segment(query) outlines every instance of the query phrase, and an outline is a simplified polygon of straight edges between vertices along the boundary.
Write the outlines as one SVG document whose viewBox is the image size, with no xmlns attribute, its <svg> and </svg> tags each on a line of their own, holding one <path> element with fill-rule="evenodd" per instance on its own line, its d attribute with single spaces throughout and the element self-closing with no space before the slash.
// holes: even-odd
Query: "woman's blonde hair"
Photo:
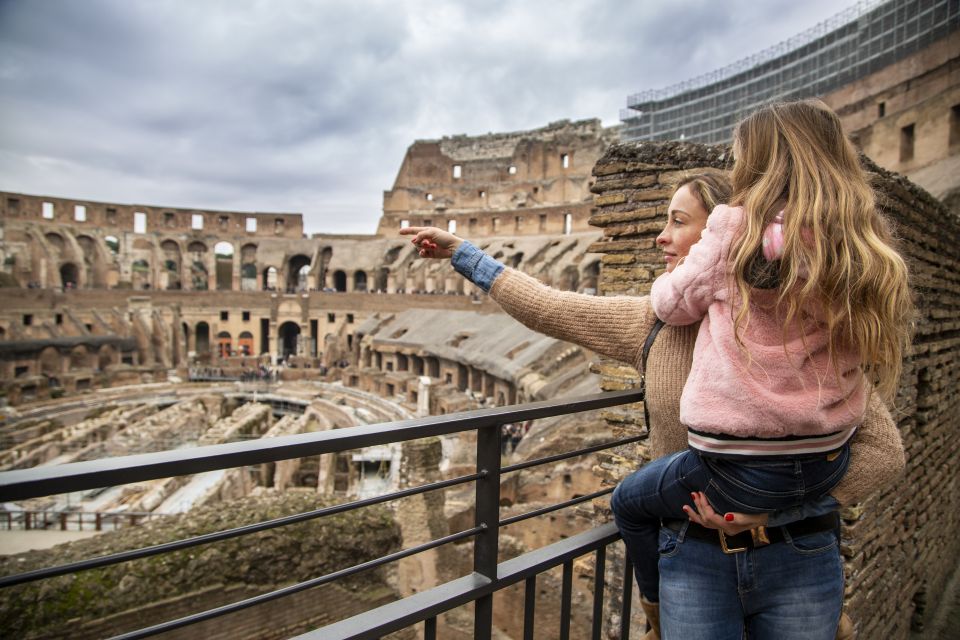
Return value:
<svg viewBox="0 0 960 640">
<path fill-rule="evenodd" d="M 766 105 L 737 124 L 734 137 L 733 204 L 745 207 L 745 226 L 732 248 L 733 282 L 741 301 L 735 317 L 735 333 L 741 346 L 740 331 L 749 321 L 751 291 L 750 276 L 754 261 L 760 253 L 764 229 L 783 208 L 784 251 L 779 266 L 779 293 L 776 306 L 784 313 L 784 338 L 792 322 L 813 320 L 822 323 L 829 336 L 828 354 L 839 377 L 835 355 L 840 348 L 856 350 L 866 373 L 883 397 L 892 399 L 898 385 L 904 355 L 910 343 L 910 326 L 913 310 L 906 263 L 893 246 L 892 234 L 885 220 L 876 209 L 874 193 L 861 166 L 856 151 L 843 132 L 838 116 L 819 99 Z"/>
<path fill-rule="evenodd" d="M 676 185 L 674 193 L 686 186 L 694 197 L 699 201 L 708 214 L 719 204 L 729 203 L 732 192 L 732 187 L 730 179 L 727 175 L 720 173 L 700 173 L 691 175 L 683 179 Z"/>
</svg>

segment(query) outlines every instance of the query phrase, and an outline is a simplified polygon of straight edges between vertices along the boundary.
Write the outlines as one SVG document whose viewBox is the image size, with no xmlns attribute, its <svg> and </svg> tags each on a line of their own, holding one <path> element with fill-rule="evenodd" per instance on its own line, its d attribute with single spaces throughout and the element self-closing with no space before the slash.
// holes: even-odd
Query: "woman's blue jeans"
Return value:
<svg viewBox="0 0 960 640">
<path fill-rule="evenodd" d="M 691 491 L 703 491 L 715 509 L 721 513 L 728 511 L 756 512 L 790 508 L 825 495 L 840 480 L 849 463 L 849 446 L 830 458 L 825 455 L 800 459 L 728 461 L 702 457 L 696 451 L 688 450 L 650 462 L 621 482 L 612 496 L 611 505 L 618 526 L 632 560 L 640 591 L 647 600 L 656 602 L 680 586 L 666 583 L 661 589 L 659 565 L 663 554 L 660 518 L 686 520 L 682 505 L 692 505 Z M 837 616 L 831 620 L 835 631 L 842 600 L 842 567 L 834 533 L 828 532 L 804 537 L 799 541 L 806 546 L 809 537 L 819 552 L 811 554 L 808 549 L 802 553 L 788 542 L 775 544 L 749 553 L 744 557 L 753 558 L 762 551 L 767 556 L 790 552 L 807 561 L 817 555 L 817 565 L 827 556 L 834 556 L 833 561 L 839 569 L 836 603 L 823 601 L 815 594 L 803 595 L 804 602 L 816 595 L 816 604 L 830 607 L 828 625 L 835 607 Z M 739 598 L 749 592 L 749 585 L 742 582 L 744 577 L 756 580 L 758 569 L 750 560 L 741 572 L 735 556 L 728 556 L 716 545 L 696 540 L 684 541 L 681 536 L 679 547 L 695 543 L 700 549 L 699 555 L 717 555 L 731 577 L 724 582 L 731 598 Z M 794 575 L 798 581 L 800 575 L 792 572 L 778 583 L 785 595 L 797 592 Z M 686 585 L 684 601 L 699 601 L 699 594 L 689 593 L 691 584 L 676 571 L 671 577 Z M 751 608 L 740 604 L 732 612 L 742 628 Z M 696 579 L 703 563 L 694 558 L 682 574 Z M 660 610 L 662 618 L 679 605 L 675 601 L 669 608 Z M 828 539 L 832 541 L 832 549 L 823 543 Z M 709 602 L 721 601 L 712 594 Z M 802 626 L 808 632 L 811 625 L 805 622 Z M 684 621 L 694 618 L 683 613 Z M 822 581 L 831 582 L 826 573 Z M 667 625 L 681 622 L 673 619 Z"/>
<path fill-rule="evenodd" d="M 685 537 L 687 523 L 677 532 L 665 527 L 659 531 L 660 555 L 660 627 L 662 640 L 741 640 L 745 629 L 749 640 L 834 640 L 843 602 L 843 564 L 836 536 L 830 531 L 806 535 L 761 547 L 727 555 L 719 546 L 706 541 Z"/>
</svg>

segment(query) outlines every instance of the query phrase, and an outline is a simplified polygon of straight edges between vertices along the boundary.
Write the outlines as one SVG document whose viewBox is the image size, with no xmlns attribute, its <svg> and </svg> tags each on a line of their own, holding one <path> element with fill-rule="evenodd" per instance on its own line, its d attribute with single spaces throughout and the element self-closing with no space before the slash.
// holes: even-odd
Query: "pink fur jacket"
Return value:
<svg viewBox="0 0 960 640">
<path fill-rule="evenodd" d="M 672 272 L 662 274 L 652 285 L 651 302 L 656 315 L 669 325 L 689 325 L 703 318 L 696 341 L 691 371 L 683 390 L 680 406 L 680 419 L 691 431 L 747 438 L 815 437 L 835 433 L 842 444 L 862 420 L 866 404 L 867 390 L 858 355 L 850 351 L 835 354 L 839 380 L 827 353 L 827 334 L 817 322 L 796 322 L 784 332 L 782 319 L 770 310 L 777 291 L 755 289 L 751 294 L 751 311 L 748 325 L 740 329 L 743 347 L 738 345 L 733 334 L 737 292 L 730 287 L 729 253 L 744 220 L 743 208 L 720 205 L 711 213 L 700 239 L 691 249 L 688 256 Z"/>
</svg>

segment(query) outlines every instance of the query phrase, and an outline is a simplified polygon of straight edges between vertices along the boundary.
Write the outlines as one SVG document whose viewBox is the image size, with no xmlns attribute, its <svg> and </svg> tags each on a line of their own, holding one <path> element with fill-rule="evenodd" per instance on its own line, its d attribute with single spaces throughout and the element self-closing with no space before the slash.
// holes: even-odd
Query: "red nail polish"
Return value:
<svg viewBox="0 0 960 640">
<path fill-rule="evenodd" d="M 734 515 L 731 513 L 727 513 L 724 517 L 727 522 L 733 522 L 734 520 Z"/>
<path fill-rule="evenodd" d="M 697 499 L 697 493 L 693 492 L 690 494 L 692 499 L 695 500 Z"/>
</svg>

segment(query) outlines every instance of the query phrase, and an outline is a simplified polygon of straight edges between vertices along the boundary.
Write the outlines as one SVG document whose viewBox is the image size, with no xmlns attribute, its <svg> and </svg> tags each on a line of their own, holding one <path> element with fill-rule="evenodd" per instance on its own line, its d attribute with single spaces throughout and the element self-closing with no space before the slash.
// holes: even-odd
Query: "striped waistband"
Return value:
<svg viewBox="0 0 960 640">
<path fill-rule="evenodd" d="M 688 428 L 688 443 L 691 448 L 711 456 L 722 457 L 768 457 L 789 456 L 794 457 L 831 452 L 843 446 L 854 434 L 856 426 L 842 431 L 813 436 L 790 436 L 775 438 L 738 437 L 722 434 L 703 432 Z"/>
</svg>

